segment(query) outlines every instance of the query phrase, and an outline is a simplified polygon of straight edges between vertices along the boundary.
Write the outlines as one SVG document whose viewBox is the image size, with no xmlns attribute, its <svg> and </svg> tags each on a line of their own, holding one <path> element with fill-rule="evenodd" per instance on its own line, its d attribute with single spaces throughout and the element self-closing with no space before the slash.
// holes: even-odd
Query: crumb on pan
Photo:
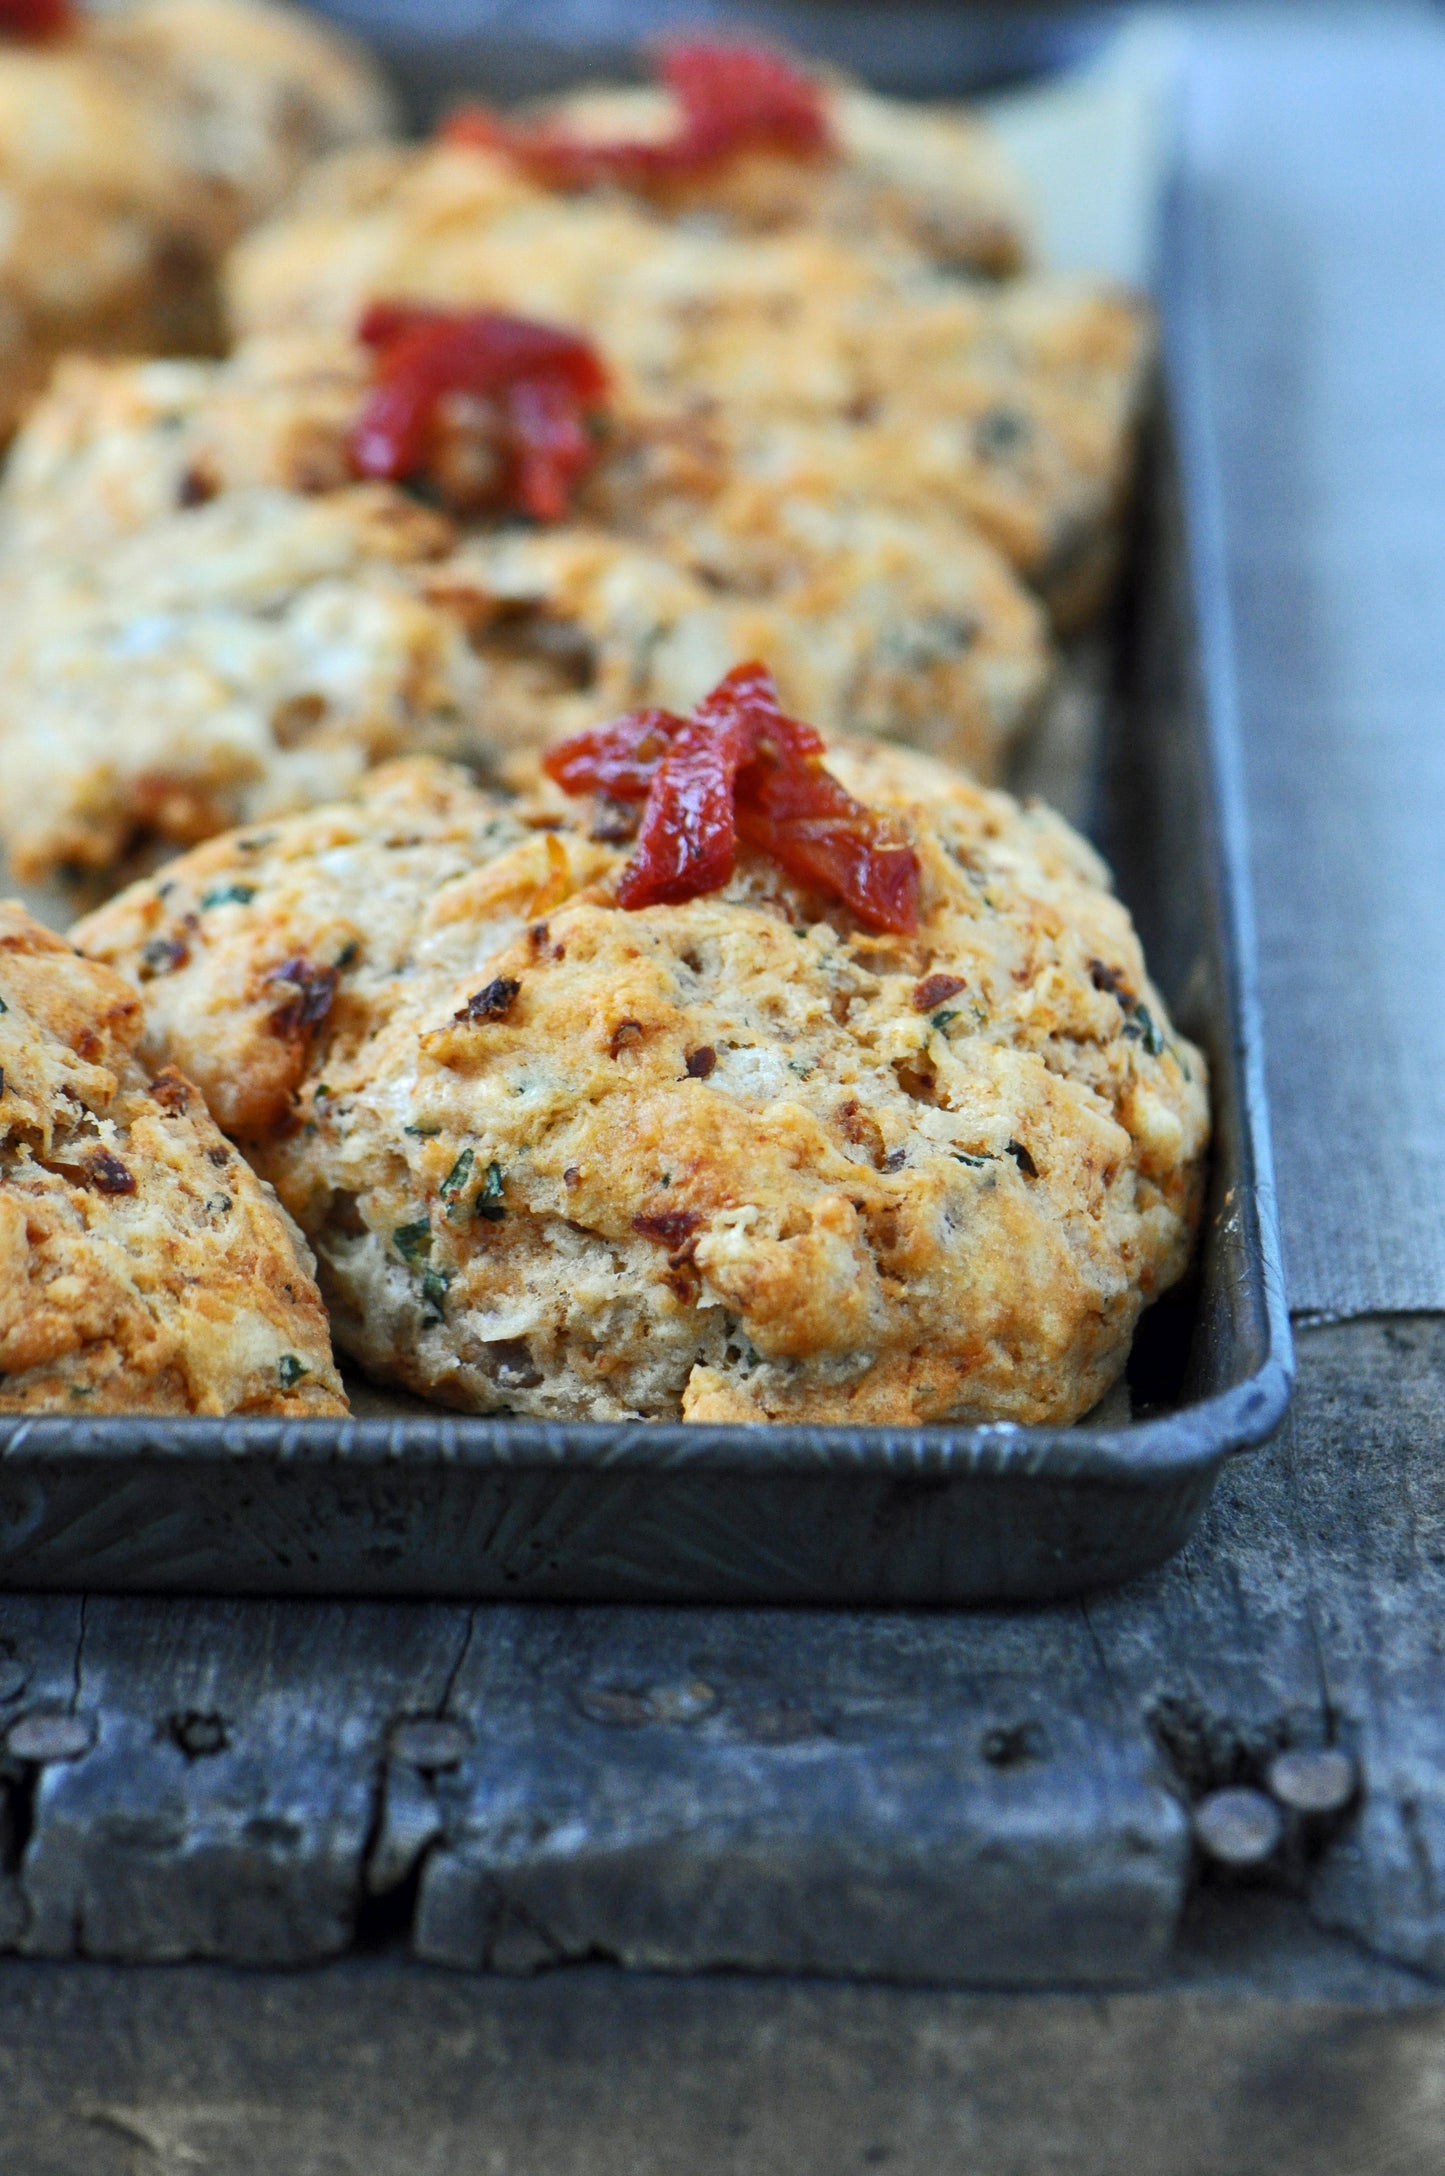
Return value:
<svg viewBox="0 0 1445 2176">
<path fill-rule="evenodd" d="M 346 1411 L 309 1250 L 276 1199 L 217 1130 L 198 1091 L 174 1068 L 144 1071 L 135 1054 L 143 1017 L 134 991 L 111 971 L 84 959 L 10 903 L 0 905 L 0 1412 L 325 1415 Z"/>
<path fill-rule="evenodd" d="M 625 913 L 613 889 L 632 846 L 614 807 L 539 787 L 517 799 L 486 794 L 446 766 L 402 762 L 375 774 L 348 803 L 212 842 L 79 925 L 77 941 L 141 992 L 148 1059 L 185 1066 L 313 1242 L 338 1342 L 371 1373 L 461 1409 L 594 1419 L 1070 1421 L 1091 1408 L 1121 1373 L 1139 1310 L 1183 1272 L 1198 1214 L 1208 1115 L 1205 1061 L 1173 1028 L 1097 856 L 1055 816 L 972 784 L 921 755 L 864 744 L 832 751 L 833 773 L 907 835 L 920 865 L 923 910 L 914 936 L 883 936 L 746 851 L 722 891 Z"/>
</svg>

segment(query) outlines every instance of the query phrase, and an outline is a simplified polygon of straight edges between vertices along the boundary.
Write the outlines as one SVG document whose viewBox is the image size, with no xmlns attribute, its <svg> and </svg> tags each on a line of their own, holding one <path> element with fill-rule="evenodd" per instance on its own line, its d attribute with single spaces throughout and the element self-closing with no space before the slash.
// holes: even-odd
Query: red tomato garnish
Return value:
<svg viewBox="0 0 1445 2176">
<path fill-rule="evenodd" d="M 0 34 L 38 43 L 47 42 L 67 34 L 77 26 L 77 13 L 70 0 L 0 0 Z"/>
<path fill-rule="evenodd" d="M 542 757 L 544 771 L 569 793 L 598 792 L 647 804 L 636 846 L 617 883 L 617 902 L 627 909 L 682 901 L 721 888 L 733 872 L 739 839 L 771 857 L 800 882 L 830 891 L 871 928 L 907 935 L 917 929 L 920 873 L 916 856 L 884 817 L 856 802 L 820 761 L 825 744 L 815 730 L 783 713 L 772 676 L 762 664 L 735 667 L 687 719 L 662 710 L 642 710 L 564 740 Z"/>
<path fill-rule="evenodd" d="M 606 392 L 607 374 L 591 345 L 571 332 L 494 312 L 459 313 L 385 300 L 369 306 L 358 329 L 359 338 L 377 351 L 377 381 L 351 434 L 351 461 L 360 475 L 400 481 L 426 470 L 434 448 L 439 405 L 448 394 L 463 393 L 491 400 L 496 410 L 495 441 L 505 469 L 498 496 L 539 520 L 556 521 L 566 514 L 572 489 L 596 457 L 585 419 Z"/>
<path fill-rule="evenodd" d="M 832 147 L 826 108 L 818 85 L 777 54 L 760 46 L 672 40 L 660 46 L 658 73 L 678 101 L 681 121 L 671 137 L 661 141 L 587 141 L 556 121 L 516 122 L 481 106 L 463 106 L 442 125 L 445 140 L 502 152 L 542 185 L 570 190 L 609 181 L 642 189 L 716 165 L 747 149 L 768 148 L 800 157 L 821 156 Z"/>
<path fill-rule="evenodd" d="M 544 770 L 569 794 L 601 793 L 626 801 L 646 801 L 663 754 L 687 721 L 662 709 L 641 709 L 600 727 L 583 730 L 550 749 L 543 758 Z"/>
</svg>

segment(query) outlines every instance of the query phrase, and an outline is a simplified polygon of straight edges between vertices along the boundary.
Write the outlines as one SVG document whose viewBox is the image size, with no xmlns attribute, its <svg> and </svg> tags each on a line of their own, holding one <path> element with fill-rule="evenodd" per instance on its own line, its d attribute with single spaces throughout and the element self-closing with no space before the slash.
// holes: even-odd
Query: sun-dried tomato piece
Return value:
<svg viewBox="0 0 1445 2176">
<path fill-rule="evenodd" d="M 339 977 L 337 968 L 317 965 L 304 955 L 296 955 L 273 970 L 267 977 L 268 983 L 281 986 L 291 993 L 269 1017 L 270 1031 L 280 1039 L 305 1035 L 327 1017 L 333 1002 Z"/>
<path fill-rule="evenodd" d="M 70 0 L 0 0 L 0 35 L 37 43 L 48 42 L 71 32 L 77 25 L 77 11 Z"/>
<path fill-rule="evenodd" d="M 799 157 L 818 157 L 833 147 L 826 109 L 819 86 L 776 52 L 757 45 L 671 39 L 660 46 L 658 74 L 677 99 L 681 117 L 672 135 L 661 140 L 588 141 L 557 120 L 515 121 L 475 104 L 458 109 L 442 126 L 445 140 L 500 152 L 544 186 L 571 190 L 608 182 L 644 189 L 715 166 L 746 150 L 767 148 Z"/>
<path fill-rule="evenodd" d="M 548 750 L 541 759 L 544 771 L 568 794 L 599 793 L 621 801 L 646 801 L 662 756 L 688 721 L 662 709 L 640 709 L 603 726 L 583 730 Z"/>
<path fill-rule="evenodd" d="M 492 435 L 501 466 L 497 497 L 536 519 L 554 522 L 566 515 L 572 491 L 595 459 L 596 446 L 586 421 L 607 392 L 607 372 L 589 342 L 563 329 L 490 311 L 461 313 L 383 300 L 367 308 L 357 336 L 377 353 L 377 381 L 350 436 L 351 462 L 360 475 L 402 481 L 426 471 L 435 450 L 441 405 L 449 394 L 464 394 L 492 403 Z"/>
<path fill-rule="evenodd" d="M 658 903 L 677 903 L 719 889 L 733 873 L 737 850 L 737 778 L 751 752 L 749 727 L 741 715 L 706 718 L 696 713 L 673 738 L 654 775 L 634 852 L 617 882 L 618 904 L 631 910 Z"/>
<path fill-rule="evenodd" d="M 916 856 L 883 816 L 859 804 L 819 761 L 780 759 L 765 751 L 749 770 L 738 806 L 738 830 L 748 844 L 772 857 L 796 879 L 837 895 L 870 928 L 908 935 L 917 927 L 919 874 Z"/>
<path fill-rule="evenodd" d="M 919 871 L 916 855 L 885 817 L 857 802 L 820 762 L 825 743 L 813 728 L 784 714 L 770 673 L 757 663 L 735 667 L 685 721 L 666 711 L 643 710 L 561 742 L 542 759 L 547 773 L 569 793 L 597 792 L 647 803 L 635 851 L 618 880 L 616 897 L 624 908 L 679 902 L 720 888 L 733 872 L 740 839 L 774 859 L 799 881 L 837 895 L 868 927 L 905 935 L 918 927 Z"/>
</svg>

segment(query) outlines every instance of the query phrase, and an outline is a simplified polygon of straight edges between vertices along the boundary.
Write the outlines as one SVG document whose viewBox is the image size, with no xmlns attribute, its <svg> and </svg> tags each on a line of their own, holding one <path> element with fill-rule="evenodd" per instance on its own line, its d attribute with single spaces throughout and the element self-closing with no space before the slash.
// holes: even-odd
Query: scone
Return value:
<svg viewBox="0 0 1445 2176">
<path fill-rule="evenodd" d="M 0 1414 L 268 1414 L 291 1418 L 344 1413 L 346 1407 L 308 1249 L 277 1202 L 215 1127 L 198 1092 L 172 1067 L 151 1078 L 135 1058 L 143 1012 L 133 989 L 112 972 L 79 956 L 11 902 L 0 911 Z"/>
<path fill-rule="evenodd" d="M 258 485 L 176 512 L 101 549 L 0 571 L 0 840 L 22 879 L 109 867 L 147 838 L 189 843 L 237 822 L 304 807 L 349 788 L 372 762 L 405 748 L 465 745 L 482 672 L 455 611 L 427 601 L 424 579 L 453 538 L 450 526 L 405 495 L 377 485 L 313 499 Z"/>
<path fill-rule="evenodd" d="M 0 839 L 26 879 L 62 866 L 107 868 L 146 835 L 181 843 L 343 793 L 369 761 L 419 747 L 471 756 L 492 768 L 613 708 L 695 702 L 738 655 L 761 652 L 774 661 L 787 702 L 831 732 L 876 732 L 915 740 L 990 777 L 1038 709 L 1053 663 L 1041 610 L 963 515 L 836 494 L 822 468 L 781 494 L 764 481 L 693 494 L 693 523 L 657 487 L 655 519 L 630 535 L 592 520 L 528 529 L 480 515 L 459 530 L 403 490 L 352 482 L 348 445 L 370 388 L 370 359 L 349 339 L 306 335 L 247 344 L 227 362 L 68 363 L 19 436 L 0 494 Z"/>
<path fill-rule="evenodd" d="M 245 227 L 278 207 L 307 160 L 378 133 L 389 112 L 374 72 L 343 40 L 261 0 L 152 0 L 135 9 L 75 18 L 43 44 L 9 36 L 0 42 L 0 209 L 7 239 L 0 275 L 0 434 L 7 433 L 61 351 L 170 350 L 214 346 L 222 336 L 214 269 L 221 254 Z"/>
<path fill-rule="evenodd" d="M 744 295 L 697 309 L 669 369 L 696 394 L 638 401 L 619 418 L 619 446 L 598 469 L 590 497 L 616 525 L 657 535 L 694 533 L 709 520 L 709 497 L 736 488 L 778 506 L 827 489 L 836 501 L 887 507 L 907 516 L 951 514 L 977 528 L 1044 599 L 1059 628 L 1080 627 L 1106 602 L 1115 566 L 1152 356 L 1151 322 L 1135 299 L 1066 282 L 1029 280 L 986 291 L 933 281 L 898 296 L 860 295 L 831 315 L 808 302 L 753 316 Z"/>
<path fill-rule="evenodd" d="M 97 17 L 92 34 L 109 64 L 152 106 L 164 105 L 193 193 L 206 195 L 215 244 L 220 247 L 281 204 L 310 163 L 336 150 L 383 137 L 395 115 L 379 69 L 363 48 L 322 17 L 266 0 L 141 0 Z"/>
<path fill-rule="evenodd" d="M 748 756 L 713 744 L 717 701 L 691 722 L 645 714 L 602 796 L 581 799 L 547 784 L 515 800 L 485 794 L 449 768 L 410 761 L 377 772 L 351 802 L 208 844 L 80 924 L 75 940 L 140 990 L 148 1061 L 183 1066 L 312 1240 L 338 1343 L 371 1373 L 456 1408 L 572 1418 L 809 1421 L 1074 1420 L 1121 1374 L 1140 1308 L 1183 1272 L 1198 1214 L 1209 1111 L 1203 1058 L 1175 1033 L 1098 857 L 1050 812 L 983 789 L 924 757 L 861 743 L 770 772 L 767 733 Z M 732 776 L 740 845 L 710 862 L 707 891 L 637 885 L 667 821 L 668 761 L 695 768 L 673 849 L 706 851 Z M 884 860 L 913 887 L 876 912 L 859 881 Z M 301 1037 L 274 1028 L 312 988 L 327 992 Z M 767 780 L 803 789 L 791 817 Z"/>
<path fill-rule="evenodd" d="M 822 493 L 794 498 L 766 534 L 709 563 L 680 541 L 650 545 L 576 523 L 550 532 L 475 534 L 431 578 L 430 590 L 468 617 L 487 676 L 480 718 L 494 765 L 586 724 L 601 712 L 647 703 L 684 710 L 701 698 L 738 655 L 766 655 L 773 665 L 786 703 L 830 733 L 875 733 L 913 742 L 994 778 L 1008 750 L 1034 718 L 1050 682 L 1053 661 L 1041 612 L 988 545 L 951 524 L 860 506 L 834 506 Z"/>
<path fill-rule="evenodd" d="M 241 334 L 350 333 L 371 299 L 400 295 L 454 308 L 491 306 L 584 328 L 613 372 L 616 449 L 632 458 L 599 462 L 592 501 L 603 519 L 655 537 L 690 534 L 697 495 L 740 473 L 778 497 L 817 490 L 819 479 L 917 518 L 950 510 L 978 525 L 1071 626 L 1099 605 L 1114 551 L 1151 347 L 1147 316 L 1133 300 L 1050 279 L 985 286 L 939 277 L 919 255 L 802 227 L 743 240 L 706 226 L 668 225 L 643 207 L 612 196 L 549 196 L 530 187 L 493 155 L 442 143 L 387 159 L 355 157 L 319 171 L 292 212 L 247 237 L 227 266 L 231 316 Z"/>
<path fill-rule="evenodd" d="M 464 107 L 448 125 L 451 139 L 498 147 L 532 178 L 566 191 L 624 189 L 673 217 L 705 218 L 746 234 L 799 225 L 905 243 L 941 264 L 987 274 L 1016 273 L 1029 253 L 1021 192 L 1000 146 L 984 123 L 958 109 L 885 98 L 845 81 L 829 80 L 765 47 L 672 39 L 660 48 L 660 83 L 648 88 L 591 85 L 512 117 Z"/>
</svg>

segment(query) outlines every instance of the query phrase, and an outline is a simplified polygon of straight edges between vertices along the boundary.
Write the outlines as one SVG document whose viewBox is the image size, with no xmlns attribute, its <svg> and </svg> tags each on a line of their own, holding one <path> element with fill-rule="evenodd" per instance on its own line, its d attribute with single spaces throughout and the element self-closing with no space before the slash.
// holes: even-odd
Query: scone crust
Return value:
<svg viewBox="0 0 1445 2176">
<path fill-rule="evenodd" d="M 830 733 L 897 733 L 990 777 L 1039 708 L 1053 665 L 1040 606 L 963 516 L 838 492 L 824 460 L 783 484 L 748 475 L 669 506 L 665 480 L 623 488 L 637 515 L 610 529 L 583 517 L 551 529 L 479 526 L 466 535 L 406 491 L 350 481 L 347 439 L 370 380 L 365 351 L 332 335 L 250 342 L 227 362 L 69 363 L 20 435 L 0 495 L 0 840 L 27 881 L 62 865 L 104 869 L 149 834 L 185 846 L 229 824 L 277 815 L 347 791 L 368 763 L 421 748 L 493 765 L 608 712 L 647 702 L 689 708 L 740 655 L 766 655 L 789 705 Z"/>
<path fill-rule="evenodd" d="M 223 252 L 247 226 L 278 208 L 308 161 L 381 132 L 391 111 L 374 69 L 345 39 L 291 12 L 252 0 L 147 0 L 142 6 L 85 17 L 71 34 L 49 46 L 7 41 L 0 53 L 0 192 L 7 222 L 0 276 L 0 434 L 8 433 L 63 352 L 205 351 L 224 337 L 214 268 Z"/>
<path fill-rule="evenodd" d="M 755 149 L 692 173 L 665 177 L 648 190 L 649 200 L 669 217 L 706 217 L 747 235 L 800 225 L 907 246 L 944 265 L 986 275 L 1016 274 L 1026 263 L 1031 246 L 1021 192 L 1000 145 L 985 123 L 961 109 L 888 98 L 849 82 L 834 81 L 820 88 L 835 155 L 820 159 Z M 590 141 L 658 140 L 674 132 L 682 118 L 669 92 L 657 87 L 591 85 L 539 106 L 538 112 Z"/>
<path fill-rule="evenodd" d="M 369 299 L 394 293 L 453 307 L 495 307 L 583 327 L 609 361 L 619 430 L 640 440 L 705 440 L 704 466 L 795 496 L 824 474 L 836 499 L 858 494 L 913 516 L 949 509 L 977 526 L 1044 597 L 1062 626 L 1079 625 L 1105 594 L 1152 348 L 1151 320 L 1135 298 L 1044 277 L 992 285 L 944 276 L 923 251 L 899 239 L 804 225 L 742 237 L 706 225 L 670 225 L 647 206 L 605 195 L 548 196 L 487 155 L 440 144 L 380 162 L 357 154 L 324 167 L 286 215 L 254 232 L 232 253 L 227 274 L 231 319 L 240 334 L 348 333 Z M 601 468 L 596 502 L 612 520 L 687 539 L 707 477 L 673 470 L 670 492 L 656 493 L 656 460 L 643 459 L 632 498 Z"/>
<path fill-rule="evenodd" d="M 11 902 L 0 910 L 0 1413 L 313 1416 L 343 1413 L 346 1407 L 308 1249 L 277 1201 L 215 1127 L 199 1092 L 173 1067 L 150 1079 L 133 1055 L 143 1018 L 135 992 L 112 971 L 80 957 Z"/>
<path fill-rule="evenodd" d="M 725 891 L 678 906 L 622 913 L 611 888 L 628 848 L 607 838 L 608 816 L 544 791 L 507 803 L 441 767 L 402 763 L 374 776 L 356 802 L 290 822 L 268 840 L 219 839 L 80 925 L 76 940 L 142 989 L 148 1056 L 185 1063 L 314 1243 L 338 1341 L 372 1373 L 463 1409 L 568 1417 L 794 1421 L 1073 1420 L 1118 1378 L 1140 1308 L 1182 1273 L 1197 1218 L 1208 1115 L 1204 1060 L 1174 1032 L 1097 858 L 1058 818 L 970 784 L 924 757 L 862 744 L 829 758 L 859 798 L 895 814 L 923 867 L 923 919 L 916 939 L 879 938 L 761 862 L 745 860 Z M 336 984 L 324 1021 L 288 1039 L 275 1033 L 279 967 L 299 957 Z M 186 960 L 147 979 L 146 955 L 188 929 Z M 245 904 L 200 905 L 244 881 Z"/>
</svg>

